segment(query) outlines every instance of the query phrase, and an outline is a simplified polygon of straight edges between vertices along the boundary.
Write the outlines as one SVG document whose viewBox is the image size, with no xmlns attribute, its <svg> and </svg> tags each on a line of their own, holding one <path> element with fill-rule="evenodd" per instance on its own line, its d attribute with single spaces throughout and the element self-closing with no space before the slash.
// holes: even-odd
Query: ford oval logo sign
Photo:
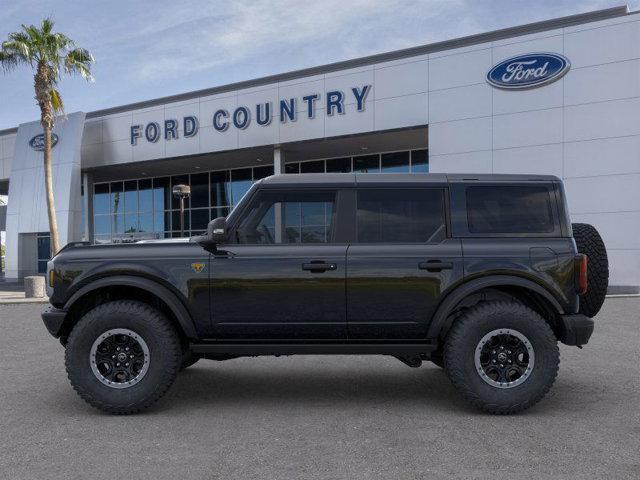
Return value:
<svg viewBox="0 0 640 480">
<path fill-rule="evenodd" d="M 44 134 L 39 134 L 31 138 L 29 144 L 34 150 L 39 151 L 44 151 L 45 147 Z M 51 147 L 53 148 L 58 142 L 59 138 L 55 133 L 51 133 Z"/>
<path fill-rule="evenodd" d="M 531 54 L 521 55 L 504 60 L 493 67 L 487 74 L 487 82 L 496 88 L 507 89 L 525 89 L 538 87 L 552 82 L 562 77 L 570 69 L 570 63 L 568 59 L 560 54 L 550 53 L 533 53 Z"/>
</svg>

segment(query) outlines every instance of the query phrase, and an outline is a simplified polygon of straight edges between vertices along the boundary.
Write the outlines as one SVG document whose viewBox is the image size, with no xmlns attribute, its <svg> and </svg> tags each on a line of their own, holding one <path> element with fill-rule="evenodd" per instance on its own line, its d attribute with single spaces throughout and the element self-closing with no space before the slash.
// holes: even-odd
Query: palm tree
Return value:
<svg viewBox="0 0 640 480">
<path fill-rule="evenodd" d="M 40 27 L 22 25 L 22 31 L 10 33 L 7 40 L 3 42 L 0 48 L 0 63 L 7 72 L 21 65 L 30 66 L 34 73 L 35 98 L 39 106 L 41 114 L 41 122 L 44 132 L 44 166 L 48 216 L 51 239 L 51 255 L 55 255 L 59 250 L 60 246 L 54 202 L 51 159 L 52 135 L 56 114 L 63 113 L 63 104 L 58 88 L 62 70 L 68 74 L 79 74 L 88 81 L 92 80 L 90 68 L 94 59 L 86 49 L 76 47 L 75 43 L 64 34 L 52 32 L 54 22 L 47 17 L 42 22 Z"/>
</svg>

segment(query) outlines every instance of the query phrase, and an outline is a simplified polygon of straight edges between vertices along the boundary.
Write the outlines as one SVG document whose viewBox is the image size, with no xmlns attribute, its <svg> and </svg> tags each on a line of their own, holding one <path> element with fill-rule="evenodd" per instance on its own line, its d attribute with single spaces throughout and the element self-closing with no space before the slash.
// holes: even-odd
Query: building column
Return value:
<svg viewBox="0 0 640 480">
<path fill-rule="evenodd" d="M 84 195 L 83 200 L 84 222 L 82 228 L 82 236 L 84 241 L 89 241 L 93 243 L 93 177 L 92 173 L 82 172 L 82 183 Z"/>
<path fill-rule="evenodd" d="M 275 216 L 275 243 L 279 244 L 283 243 L 283 230 L 284 208 L 283 204 L 276 204 L 274 212 Z M 285 164 L 284 153 L 279 145 L 274 146 L 274 175 L 280 175 L 285 173 Z"/>
<path fill-rule="evenodd" d="M 274 148 L 274 175 L 279 175 L 285 173 L 285 163 L 284 152 L 280 146 L 276 145 Z"/>
</svg>

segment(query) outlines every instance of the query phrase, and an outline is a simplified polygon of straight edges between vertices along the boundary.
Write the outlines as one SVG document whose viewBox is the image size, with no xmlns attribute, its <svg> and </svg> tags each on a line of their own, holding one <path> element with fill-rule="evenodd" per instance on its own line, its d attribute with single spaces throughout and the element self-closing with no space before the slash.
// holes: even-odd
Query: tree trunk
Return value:
<svg viewBox="0 0 640 480">
<path fill-rule="evenodd" d="M 41 124 L 44 130 L 44 162 L 45 184 L 47 203 L 47 207 L 50 235 L 51 254 L 52 258 L 60 249 L 60 246 L 54 200 L 51 151 L 52 149 L 52 132 L 55 114 L 51 98 L 51 83 L 52 73 L 48 67 L 44 62 L 39 62 L 34 79 L 34 85 L 36 96 L 41 112 Z"/>
<path fill-rule="evenodd" d="M 58 232 L 57 219 L 55 210 L 53 186 L 52 171 L 51 149 L 52 139 L 51 140 L 52 128 L 47 125 L 44 128 L 44 139 L 45 143 L 44 156 L 44 163 L 45 181 L 47 204 L 47 209 L 51 241 L 51 256 L 53 257 L 60 249 L 60 245 Z"/>
</svg>

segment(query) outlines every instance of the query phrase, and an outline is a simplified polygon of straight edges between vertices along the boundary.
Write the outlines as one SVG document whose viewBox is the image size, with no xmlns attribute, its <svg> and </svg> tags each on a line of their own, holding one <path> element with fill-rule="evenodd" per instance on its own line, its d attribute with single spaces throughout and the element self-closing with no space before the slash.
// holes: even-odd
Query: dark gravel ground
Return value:
<svg viewBox="0 0 640 480">
<path fill-rule="evenodd" d="M 640 298 L 609 299 L 597 319 L 595 336 L 583 350 L 562 346 L 560 375 L 549 396 L 531 410 L 516 416 L 498 417 L 481 414 L 466 406 L 440 369 L 428 364 L 413 370 L 388 357 L 325 357 L 319 356 L 243 359 L 216 363 L 203 361 L 182 373 L 166 397 L 145 414 L 126 417 L 108 416 L 90 408 L 71 389 L 64 370 L 62 346 L 48 335 L 39 318 L 43 305 L 0 306 L 0 479 L 157 479 L 166 478 L 255 479 L 301 479 L 524 478 L 640 478 Z"/>
</svg>

